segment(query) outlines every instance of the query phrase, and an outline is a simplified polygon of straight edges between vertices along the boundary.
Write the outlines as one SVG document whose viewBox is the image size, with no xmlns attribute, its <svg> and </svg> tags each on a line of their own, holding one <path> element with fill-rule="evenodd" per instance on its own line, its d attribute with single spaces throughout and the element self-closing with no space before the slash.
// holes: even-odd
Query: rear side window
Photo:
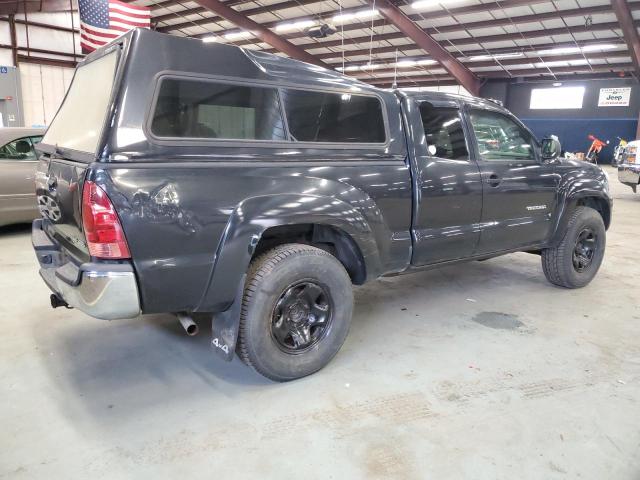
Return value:
<svg viewBox="0 0 640 480">
<path fill-rule="evenodd" d="M 459 110 L 455 108 L 435 107 L 427 102 L 420 103 L 420 111 L 428 147 L 432 156 L 445 159 L 468 160 L 469 157 L 460 115 Z"/>
<path fill-rule="evenodd" d="M 377 97 L 337 93 L 283 89 L 282 94 L 290 134 L 293 141 L 316 142 L 357 143 L 384 143 L 386 139 L 383 114 L 381 102 Z"/>
<path fill-rule="evenodd" d="M 272 88 L 228 84 L 201 80 L 165 78 L 161 83 L 150 130 L 156 137 L 206 139 L 271 140 L 286 140 L 285 133 L 276 89 Z"/>
</svg>

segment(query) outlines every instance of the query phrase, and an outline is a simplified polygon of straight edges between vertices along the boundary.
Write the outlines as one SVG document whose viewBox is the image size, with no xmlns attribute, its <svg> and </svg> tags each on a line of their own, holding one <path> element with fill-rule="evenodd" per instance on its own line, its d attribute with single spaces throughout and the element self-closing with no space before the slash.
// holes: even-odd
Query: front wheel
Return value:
<svg viewBox="0 0 640 480">
<path fill-rule="evenodd" d="M 579 288 L 588 284 L 594 277 L 598 271 L 603 260 L 606 242 L 606 231 L 601 215 L 595 210 L 589 207 L 579 206 L 570 216 L 565 234 L 560 244 L 555 248 L 543 249 L 542 254 L 542 264 L 546 278 L 553 284 L 567 288 Z"/>
<path fill-rule="evenodd" d="M 253 261 L 248 272 L 241 311 L 239 339 L 239 355 L 243 361 L 265 377 L 278 381 L 287 381 L 310 375 L 325 366 L 340 349 L 348 333 L 353 309 L 353 293 L 350 279 L 342 264 L 330 253 L 312 246 L 300 244 L 287 244 L 275 248 L 265 253 Z"/>
</svg>

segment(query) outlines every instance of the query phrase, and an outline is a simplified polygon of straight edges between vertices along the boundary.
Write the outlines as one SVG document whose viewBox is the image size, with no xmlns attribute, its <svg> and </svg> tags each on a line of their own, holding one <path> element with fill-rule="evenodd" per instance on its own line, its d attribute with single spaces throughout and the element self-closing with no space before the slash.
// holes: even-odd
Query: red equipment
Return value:
<svg viewBox="0 0 640 480">
<path fill-rule="evenodd" d="M 588 139 L 593 141 L 586 155 L 585 160 L 588 162 L 597 164 L 599 155 L 603 148 L 610 143 L 608 140 L 606 142 L 598 139 L 598 138 L 591 134 L 588 137 Z"/>
</svg>

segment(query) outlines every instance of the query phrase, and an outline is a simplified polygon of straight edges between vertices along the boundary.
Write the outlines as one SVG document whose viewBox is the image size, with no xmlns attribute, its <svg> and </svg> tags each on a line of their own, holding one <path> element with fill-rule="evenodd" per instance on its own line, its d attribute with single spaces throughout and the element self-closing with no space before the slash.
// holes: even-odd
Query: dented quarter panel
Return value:
<svg viewBox="0 0 640 480">
<path fill-rule="evenodd" d="M 96 177 L 116 206 L 126 234 L 139 281 L 144 312 L 189 311 L 218 311 L 230 306 L 240 277 L 246 270 L 254 247 L 262 232 L 272 226 L 300 223 L 312 223 L 332 225 L 350 235 L 361 250 L 369 279 L 381 274 L 405 269 L 410 261 L 411 183 L 409 169 L 402 154 L 373 160 L 343 161 L 338 164 L 311 158 L 306 162 L 192 162 L 129 164 L 105 164 Z"/>
</svg>

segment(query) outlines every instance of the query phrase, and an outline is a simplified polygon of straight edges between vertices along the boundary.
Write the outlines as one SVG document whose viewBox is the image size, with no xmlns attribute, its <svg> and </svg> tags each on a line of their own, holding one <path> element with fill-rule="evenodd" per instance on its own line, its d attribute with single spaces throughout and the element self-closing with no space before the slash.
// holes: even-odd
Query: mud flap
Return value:
<svg viewBox="0 0 640 480">
<path fill-rule="evenodd" d="M 234 302 L 228 310 L 214 314 L 212 317 L 212 336 L 211 345 L 215 353 L 227 361 L 232 361 L 238 336 L 239 329 L 240 315 L 246 276 L 246 274 L 242 276 L 237 289 Z"/>
</svg>

